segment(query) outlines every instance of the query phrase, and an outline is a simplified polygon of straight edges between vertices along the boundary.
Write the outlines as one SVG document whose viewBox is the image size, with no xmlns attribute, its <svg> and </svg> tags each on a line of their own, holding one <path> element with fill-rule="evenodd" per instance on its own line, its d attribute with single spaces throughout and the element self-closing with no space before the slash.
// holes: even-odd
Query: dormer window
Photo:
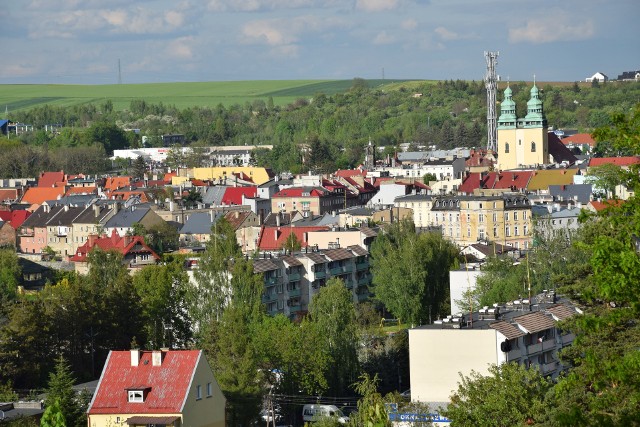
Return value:
<svg viewBox="0 0 640 427">
<path fill-rule="evenodd" d="M 128 388 L 127 390 L 128 398 L 128 402 L 133 403 L 143 403 L 151 388 L 149 387 L 142 387 L 140 388 Z"/>
<path fill-rule="evenodd" d="M 144 394 L 143 390 L 129 390 L 128 393 L 128 401 L 134 403 L 140 403 L 144 402 Z"/>
</svg>

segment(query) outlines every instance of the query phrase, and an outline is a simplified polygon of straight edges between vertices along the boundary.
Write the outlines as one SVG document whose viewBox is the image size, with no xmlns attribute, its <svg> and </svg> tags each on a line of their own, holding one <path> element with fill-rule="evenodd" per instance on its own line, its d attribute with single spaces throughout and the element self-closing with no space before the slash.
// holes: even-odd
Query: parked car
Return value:
<svg viewBox="0 0 640 427">
<path fill-rule="evenodd" d="M 305 404 L 303 407 L 303 422 L 313 422 L 317 421 L 321 418 L 325 417 L 329 417 L 336 418 L 340 424 L 347 424 L 349 421 L 349 417 L 345 416 L 342 412 L 338 407 L 334 405 L 318 404 Z"/>
</svg>

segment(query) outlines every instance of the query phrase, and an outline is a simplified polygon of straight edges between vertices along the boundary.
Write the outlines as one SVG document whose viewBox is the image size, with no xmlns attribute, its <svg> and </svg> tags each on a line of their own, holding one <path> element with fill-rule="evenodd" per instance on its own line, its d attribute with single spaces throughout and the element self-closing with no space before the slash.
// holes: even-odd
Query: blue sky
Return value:
<svg viewBox="0 0 640 427">
<path fill-rule="evenodd" d="M 503 80 L 531 80 L 534 73 L 539 81 L 580 81 L 600 70 L 614 79 L 620 72 L 640 69 L 640 0 L 539 0 L 265 0 L 1 0 L 0 5 L 0 40 L 4 54 L 0 62 L 0 83 L 42 83 L 109 84 L 118 82 L 118 63 L 120 59 L 122 83 L 197 81 L 378 78 L 395 79 L 482 79 L 486 67 L 483 51 L 500 51 L 497 69 Z"/>
</svg>

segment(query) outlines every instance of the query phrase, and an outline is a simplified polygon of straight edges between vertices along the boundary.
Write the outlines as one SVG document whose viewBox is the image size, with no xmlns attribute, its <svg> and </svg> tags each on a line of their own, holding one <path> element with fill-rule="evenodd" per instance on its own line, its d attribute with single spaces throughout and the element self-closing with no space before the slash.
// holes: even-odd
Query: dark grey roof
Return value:
<svg viewBox="0 0 640 427">
<path fill-rule="evenodd" d="M 221 213 L 216 213 L 212 221 L 211 214 L 208 212 L 200 212 L 191 214 L 185 223 L 180 230 L 180 234 L 211 234 L 211 228 L 215 223 L 223 214 Z"/>
<path fill-rule="evenodd" d="M 433 196 L 428 194 L 412 194 L 410 195 L 400 196 L 396 197 L 394 201 L 423 201 L 427 201 L 432 200 Z"/>
<path fill-rule="evenodd" d="M 305 256 L 309 259 L 315 264 L 322 264 L 327 262 L 327 259 L 320 253 L 314 252 L 310 252 L 312 253 L 305 253 L 304 256 Z"/>
<path fill-rule="evenodd" d="M 42 414 L 44 410 L 42 403 L 38 401 L 39 402 L 20 402 L 4 403 L 0 403 L 0 409 L 4 417 L 5 422 L 20 418 L 30 417 Z"/>
<path fill-rule="evenodd" d="M 549 185 L 549 194 L 553 196 L 555 201 L 575 201 L 586 204 L 590 201 L 590 197 L 592 193 L 592 184 L 572 184 L 570 185 Z"/>
<path fill-rule="evenodd" d="M 290 255 L 286 255 L 281 258 L 288 266 L 298 266 L 302 265 L 302 261 L 301 263 L 296 257 Z"/>
<path fill-rule="evenodd" d="M 272 260 L 268 259 L 257 259 L 253 261 L 254 272 L 257 273 L 262 273 L 268 271 L 276 270 L 279 268 L 278 267 Z"/>
<path fill-rule="evenodd" d="M 50 220 L 63 210 L 63 206 L 57 206 L 51 207 L 42 205 L 32 214 L 23 222 L 22 227 L 45 227 Z"/>
<path fill-rule="evenodd" d="M 125 209 L 122 209 L 116 213 L 113 217 L 109 219 L 105 225 L 106 228 L 128 227 L 132 227 L 134 223 L 139 223 L 145 215 L 149 212 L 150 208 L 147 204 L 137 204 Z"/>
<path fill-rule="evenodd" d="M 378 233 L 373 229 L 368 227 L 361 227 L 360 230 L 365 236 L 366 237 L 376 237 Z"/>
<path fill-rule="evenodd" d="M 89 206 L 75 219 L 74 223 L 85 224 L 91 224 L 102 223 L 104 219 L 112 210 L 110 206 L 104 205 L 96 205 L 98 204 Z"/>
<path fill-rule="evenodd" d="M 59 199 L 46 201 L 47 204 L 51 206 L 58 205 L 81 206 L 87 206 L 93 203 L 99 199 L 95 194 L 90 194 L 82 195 L 76 194 L 74 195 L 66 196 Z"/>
<path fill-rule="evenodd" d="M 360 207 L 356 207 L 358 208 L 347 209 L 339 211 L 341 213 L 360 216 L 371 216 L 376 210 L 372 208 Z"/>
<path fill-rule="evenodd" d="M 333 249 L 325 250 L 324 253 L 330 260 L 335 261 L 353 258 L 354 256 L 351 252 L 344 248 L 336 248 L 338 249 Z"/>
<path fill-rule="evenodd" d="M 54 226 L 71 226 L 74 222 L 77 217 L 84 211 L 85 207 L 72 207 L 64 205 L 59 213 L 50 219 L 47 223 L 47 225 Z"/>
<path fill-rule="evenodd" d="M 364 256 L 369 255 L 369 252 L 365 249 L 358 245 L 354 245 L 347 247 L 358 256 Z"/>
</svg>

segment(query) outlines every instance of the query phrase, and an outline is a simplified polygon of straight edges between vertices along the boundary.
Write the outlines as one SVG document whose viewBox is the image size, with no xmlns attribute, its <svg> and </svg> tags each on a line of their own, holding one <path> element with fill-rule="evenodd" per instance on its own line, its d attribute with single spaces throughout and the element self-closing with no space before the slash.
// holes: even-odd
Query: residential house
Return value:
<svg viewBox="0 0 640 427">
<path fill-rule="evenodd" d="M 88 260 L 88 255 L 95 247 L 105 251 L 115 250 L 123 255 L 123 264 L 131 271 L 150 265 L 156 264 L 160 258 L 150 247 L 146 245 L 142 236 L 137 236 L 125 235 L 120 237 L 114 228 L 109 236 L 105 235 L 100 237 L 97 235 L 90 235 L 87 241 L 83 245 L 79 246 L 74 255 L 70 257 L 70 261 L 75 263 L 75 271 L 81 274 L 85 274 L 89 271 Z"/>
<path fill-rule="evenodd" d="M 343 247 L 359 246 L 369 250 L 374 239 L 378 234 L 375 230 L 366 226 L 359 228 L 348 228 L 342 229 L 334 227 L 306 232 L 305 237 L 308 246 L 318 249 L 329 249 Z"/>
<path fill-rule="evenodd" d="M 180 246 L 186 245 L 189 246 L 203 244 L 209 241 L 212 237 L 212 228 L 215 224 L 224 214 L 210 210 L 207 212 L 199 212 L 191 214 L 189 218 L 180 229 Z"/>
<path fill-rule="evenodd" d="M 139 224 L 148 229 L 152 226 L 161 224 L 164 220 L 147 204 L 135 204 L 126 208 L 122 208 L 104 224 L 104 233 L 109 234 L 115 230 L 120 237 L 133 233 L 134 224 Z"/>
<path fill-rule="evenodd" d="M 257 193 L 257 187 L 253 186 L 248 187 L 227 187 L 222 198 L 221 203 L 223 205 L 242 205 L 243 199 L 244 197 L 251 198 L 256 197 Z"/>
<path fill-rule="evenodd" d="M 19 292 L 26 292 L 42 290 L 47 282 L 53 278 L 54 274 L 54 270 L 47 266 L 19 256 L 18 261 L 21 272 L 21 276 L 19 279 Z"/>
<path fill-rule="evenodd" d="M 37 187 L 45 187 L 49 188 L 54 187 L 65 187 L 67 183 L 67 178 L 63 171 L 57 172 L 42 172 L 37 179 Z"/>
<path fill-rule="evenodd" d="M 57 215 L 64 210 L 64 206 L 55 206 L 51 207 L 46 204 L 36 209 L 22 224 L 18 231 L 17 239 L 18 251 L 22 253 L 42 253 L 44 248 L 49 244 L 49 238 L 47 224 Z"/>
<path fill-rule="evenodd" d="M 90 235 L 100 235 L 103 228 L 107 221 L 115 215 L 120 208 L 120 203 L 96 203 L 89 206 L 82 211 L 74 220 L 72 224 L 72 231 L 74 251 L 71 253 L 75 253 L 77 247 L 87 242 Z"/>
<path fill-rule="evenodd" d="M 549 193 L 555 202 L 569 202 L 586 204 L 590 201 L 592 193 L 592 184 L 571 184 L 569 185 L 549 185 Z"/>
<path fill-rule="evenodd" d="M 618 74 L 617 80 L 620 81 L 640 81 L 640 70 L 636 70 L 638 71 L 626 71 L 619 75 Z"/>
<path fill-rule="evenodd" d="M 0 210 L 0 247 L 11 247 L 16 248 L 18 243 L 17 238 L 17 231 L 28 217 L 31 215 L 31 212 L 24 210 Z"/>
<path fill-rule="evenodd" d="M 558 169 L 538 170 L 534 171 L 533 175 L 529 181 L 526 191 L 539 194 L 549 194 L 549 187 L 552 185 L 568 185 L 573 184 L 574 177 L 580 170 L 573 168 L 575 169 Z"/>
<path fill-rule="evenodd" d="M 561 141 L 567 148 L 571 150 L 575 149 L 579 149 L 581 154 L 591 154 L 596 145 L 596 143 L 591 134 L 587 133 L 579 133 L 568 136 L 562 138 Z"/>
<path fill-rule="evenodd" d="M 73 224 L 75 220 L 85 209 L 84 207 L 72 207 L 68 205 L 64 205 L 58 210 L 56 215 L 51 217 L 46 223 L 47 231 L 47 246 L 59 255 L 66 257 L 74 254 L 77 247 L 77 241 L 74 245 Z"/>
<path fill-rule="evenodd" d="M 377 208 L 384 208 L 394 206 L 396 198 L 410 194 L 412 189 L 412 185 L 401 181 L 392 181 L 391 180 L 382 182 L 379 186 L 379 190 L 367 204 L 368 207 Z"/>
<path fill-rule="evenodd" d="M 579 227 L 578 218 L 582 210 L 582 204 L 578 202 L 577 206 L 571 203 L 564 207 L 558 203 L 542 205 L 532 206 L 532 214 L 536 222 L 536 230 L 543 236 L 549 238 L 559 235 L 565 236 L 569 233 L 575 232 Z"/>
<path fill-rule="evenodd" d="M 461 375 L 469 375 L 472 370 L 482 374 L 488 374 L 489 365 L 511 362 L 538 369 L 546 377 L 555 378 L 567 368 L 558 359 L 558 352 L 572 343 L 576 336 L 558 328 L 557 323 L 581 312 L 565 301 L 557 302 L 555 291 L 547 291 L 542 294 L 532 297 L 475 309 L 473 313 L 459 313 L 434 322 L 435 324 L 409 329 L 409 358 L 412 401 L 428 403 L 433 402 L 449 402 L 451 395 L 457 388 Z"/>
<path fill-rule="evenodd" d="M 197 427 L 224 427 L 226 400 L 202 350 L 164 350 L 144 351 L 135 349 L 128 351 L 111 351 L 105 363 L 97 388 L 87 411 L 88 425 L 92 427 L 135 426 Z"/>
<path fill-rule="evenodd" d="M 590 77 L 585 78 L 585 82 L 589 83 L 594 81 L 596 82 L 603 83 L 608 81 L 609 80 L 608 76 L 601 72 L 596 72 L 595 74 Z"/>
<path fill-rule="evenodd" d="M 346 194 L 344 187 L 335 191 L 331 191 L 323 187 L 292 187 L 281 190 L 272 196 L 271 201 L 271 212 L 285 212 L 298 211 L 302 212 L 303 216 L 314 215 L 321 215 L 327 212 L 331 212 L 336 211 L 344 207 Z"/>
</svg>

